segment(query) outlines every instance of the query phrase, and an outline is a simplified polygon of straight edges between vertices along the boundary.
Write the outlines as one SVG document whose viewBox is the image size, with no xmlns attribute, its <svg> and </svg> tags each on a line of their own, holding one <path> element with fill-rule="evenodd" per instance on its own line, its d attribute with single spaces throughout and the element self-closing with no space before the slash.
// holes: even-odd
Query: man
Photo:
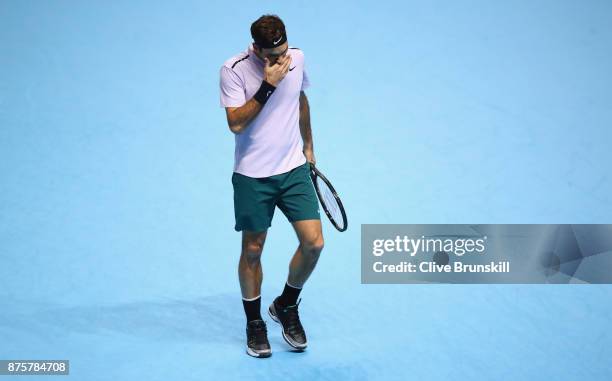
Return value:
<svg viewBox="0 0 612 381">
<path fill-rule="evenodd" d="M 276 205 L 292 224 L 300 243 L 289 264 L 289 274 L 282 294 L 274 299 L 268 310 L 270 317 L 281 325 L 283 338 L 295 350 L 304 350 L 308 343 L 298 312 L 298 297 L 303 286 L 315 267 L 323 246 L 323 239 L 317 198 L 309 174 L 309 162 L 315 163 L 308 101 L 304 91 L 310 85 L 304 67 L 304 56 L 301 50 L 288 46 L 285 25 L 277 15 L 263 15 L 251 25 L 251 34 L 254 41 L 247 50 L 227 60 L 221 68 L 221 106 L 225 107 L 229 128 L 235 135 L 235 161 L 232 181 L 234 190 L 235 230 L 242 231 L 242 247 L 238 270 L 243 303 L 247 321 L 247 354 L 256 357 L 269 357 L 271 353 L 266 325 L 261 316 L 261 285 L 263 276 L 260 258 Z"/>
</svg>

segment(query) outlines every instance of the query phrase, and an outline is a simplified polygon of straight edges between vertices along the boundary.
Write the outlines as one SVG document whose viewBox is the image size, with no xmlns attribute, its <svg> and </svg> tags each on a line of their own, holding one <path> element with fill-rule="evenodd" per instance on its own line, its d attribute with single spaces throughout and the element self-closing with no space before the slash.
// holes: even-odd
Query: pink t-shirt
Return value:
<svg viewBox="0 0 612 381">
<path fill-rule="evenodd" d="M 243 132 L 235 136 L 235 157 L 234 172 L 256 178 L 267 177 L 287 172 L 305 163 L 306 159 L 303 153 L 303 144 L 299 127 L 299 93 L 310 85 L 304 66 L 304 53 L 299 49 L 290 47 L 287 53 L 292 59 L 290 70 L 279 84 L 262 109 Z M 240 107 L 253 97 L 259 88 L 263 79 L 264 62 L 254 54 L 252 43 L 247 50 L 227 60 L 221 68 L 220 75 L 220 99 L 221 107 Z"/>
</svg>

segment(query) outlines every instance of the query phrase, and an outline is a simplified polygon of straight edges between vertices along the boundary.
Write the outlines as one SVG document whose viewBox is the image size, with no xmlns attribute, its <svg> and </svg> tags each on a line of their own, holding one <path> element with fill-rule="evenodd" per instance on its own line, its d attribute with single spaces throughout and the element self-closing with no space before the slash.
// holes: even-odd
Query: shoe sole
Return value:
<svg viewBox="0 0 612 381">
<path fill-rule="evenodd" d="M 281 322 L 280 321 L 272 311 L 272 305 L 268 310 L 269 315 L 272 319 L 274 321 L 280 325 L 282 329 L 281 331 L 284 339 L 288 345 L 297 350 L 304 351 L 307 347 L 307 343 L 303 344 L 298 344 L 289 339 L 286 335 L 284 329 Z"/>
<path fill-rule="evenodd" d="M 271 350 L 269 350 L 265 352 L 256 352 L 247 346 L 246 351 L 247 354 L 253 357 L 258 358 L 266 358 L 271 356 L 272 354 Z"/>
</svg>

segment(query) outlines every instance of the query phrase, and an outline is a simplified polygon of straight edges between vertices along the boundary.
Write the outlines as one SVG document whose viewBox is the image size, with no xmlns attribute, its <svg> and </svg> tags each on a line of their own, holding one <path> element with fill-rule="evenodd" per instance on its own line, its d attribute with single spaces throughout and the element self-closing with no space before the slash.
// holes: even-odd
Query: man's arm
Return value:
<svg viewBox="0 0 612 381">
<path fill-rule="evenodd" d="M 300 132 L 302 137 L 303 143 L 303 151 L 306 158 L 308 162 L 311 162 L 316 164 L 316 160 L 314 154 L 313 142 L 311 129 L 310 116 L 310 110 L 308 100 L 304 91 L 301 91 L 299 101 L 299 109 L 300 113 L 299 120 Z"/>
<path fill-rule="evenodd" d="M 251 98 L 247 103 L 240 107 L 226 107 L 226 113 L 228 124 L 230 129 L 234 134 L 238 134 L 244 131 L 248 126 L 250 122 L 260 111 L 264 106 L 254 99 L 256 98 Z"/>
<path fill-rule="evenodd" d="M 291 56 L 286 56 L 278 59 L 274 65 L 270 65 L 269 59 L 265 58 L 264 77 L 261 87 L 253 97 L 243 105 L 239 107 L 226 107 L 226 114 L 229 127 L 234 134 L 242 133 L 249 125 L 249 124 L 259 113 L 268 99 L 274 91 L 279 82 L 284 78 L 288 71 L 291 60 Z"/>
</svg>

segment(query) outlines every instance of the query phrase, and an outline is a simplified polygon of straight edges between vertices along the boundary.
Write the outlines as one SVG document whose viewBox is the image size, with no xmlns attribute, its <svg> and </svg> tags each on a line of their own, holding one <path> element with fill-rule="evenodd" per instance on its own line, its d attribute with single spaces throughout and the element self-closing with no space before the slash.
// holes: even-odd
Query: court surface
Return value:
<svg viewBox="0 0 612 381">
<path fill-rule="evenodd" d="M 610 223 L 612 213 L 610 155 L 612 112 L 612 4 L 604 1 L 422 2 L 280 2 L 236 4 L 230 8 L 224 2 L 53 2 L 3 1 L 0 7 L 0 289 L 0 359 L 70 359 L 72 380 L 216 380 L 289 378 L 295 380 L 449 380 L 610 380 L 612 287 L 605 285 L 360 285 L 360 223 Z M 341 235 L 325 222 L 326 245 L 317 269 L 305 287 L 300 311 L 311 343 L 306 353 L 290 353 L 274 323 L 268 318 L 273 357 L 260 361 L 244 355 L 244 322 L 236 271 L 241 236 L 234 231 L 231 177 L 234 142 L 219 104 L 218 71 L 224 60 L 248 46 L 250 23 L 267 11 L 279 14 L 287 25 L 289 43 L 304 50 L 312 87 L 309 91 L 317 165 L 336 185 L 349 214 L 349 230 Z M 277 209 L 264 251 L 264 307 L 282 290 L 289 259 L 297 242 L 290 226 Z"/>
</svg>

